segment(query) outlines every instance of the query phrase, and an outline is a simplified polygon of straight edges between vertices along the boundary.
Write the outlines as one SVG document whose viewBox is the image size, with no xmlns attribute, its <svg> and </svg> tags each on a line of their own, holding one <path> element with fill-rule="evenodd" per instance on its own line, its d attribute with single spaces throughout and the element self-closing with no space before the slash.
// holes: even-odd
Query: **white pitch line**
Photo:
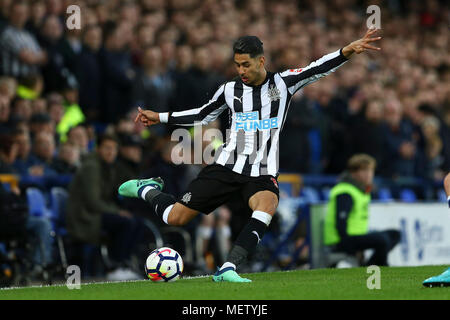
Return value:
<svg viewBox="0 0 450 320">
<path fill-rule="evenodd" d="M 60 284 L 46 285 L 36 285 L 20 287 L 10 287 L 0 288 L 0 291 L 14 290 L 19 289 L 40 288 L 61 287 L 67 286 L 65 282 Z M 98 281 L 81 283 L 81 286 L 89 285 L 102 284 L 126 283 L 141 282 L 145 282 L 152 281 L 145 279 L 141 279 L 139 280 L 134 280 L 112 281 Z M 182 279 L 187 279 L 187 280 L 203 278 L 209 277 L 212 275 L 200 275 L 198 276 L 190 276 L 179 278 Z"/>
</svg>

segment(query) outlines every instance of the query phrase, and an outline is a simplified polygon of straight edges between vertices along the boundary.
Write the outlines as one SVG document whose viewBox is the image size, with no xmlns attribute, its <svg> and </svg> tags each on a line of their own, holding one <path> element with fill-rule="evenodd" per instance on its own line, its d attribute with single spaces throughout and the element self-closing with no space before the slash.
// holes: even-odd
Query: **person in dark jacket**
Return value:
<svg viewBox="0 0 450 320">
<path fill-rule="evenodd" d="M 104 41 L 104 47 L 100 50 L 100 54 L 102 63 L 102 72 L 104 76 L 103 86 L 103 100 L 102 107 L 106 109 L 101 113 L 105 116 L 100 120 L 108 122 L 115 122 L 128 112 L 131 106 L 131 91 L 133 82 L 136 74 L 132 64 L 132 60 L 131 55 L 127 48 L 128 43 L 124 34 L 126 26 L 121 23 L 110 22 L 105 28 Z"/>
<path fill-rule="evenodd" d="M 99 52 L 102 42 L 102 31 L 99 25 L 95 25 L 93 26 L 86 26 L 83 32 L 83 46 L 81 52 L 78 57 L 77 66 L 78 71 L 76 75 L 79 83 L 79 103 L 83 111 L 86 115 L 88 121 L 97 120 L 99 116 L 99 111 L 101 107 L 101 94 L 102 72 L 99 57 Z"/>
<path fill-rule="evenodd" d="M 96 151 L 86 158 L 77 172 L 69 187 L 69 195 L 67 207 L 67 228 L 70 235 L 80 241 L 96 245 L 101 244 L 103 233 L 108 238 L 110 246 L 110 257 L 116 268 L 107 275 L 107 279 L 114 280 L 139 279 L 139 275 L 127 267 L 133 250 L 138 245 L 141 227 L 129 212 L 120 208 L 116 201 L 117 195 L 115 184 L 117 173 L 114 163 L 118 152 L 118 144 L 115 137 L 108 135 L 103 135 L 99 139 Z"/>
</svg>

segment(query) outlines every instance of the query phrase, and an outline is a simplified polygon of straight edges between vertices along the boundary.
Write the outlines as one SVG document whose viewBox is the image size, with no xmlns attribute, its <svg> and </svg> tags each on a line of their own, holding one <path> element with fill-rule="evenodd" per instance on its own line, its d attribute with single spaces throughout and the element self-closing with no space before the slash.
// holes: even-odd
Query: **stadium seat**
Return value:
<svg viewBox="0 0 450 320">
<path fill-rule="evenodd" d="M 42 191 L 37 188 L 34 187 L 30 187 L 26 189 L 27 200 L 29 207 L 29 214 L 33 216 L 41 216 L 45 217 L 52 218 L 52 212 L 47 207 L 46 200 L 45 196 Z"/>
<path fill-rule="evenodd" d="M 320 195 L 318 191 L 312 187 L 303 187 L 301 192 L 301 196 L 303 196 L 307 202 L 314 203 L 320 202 Z"/>
<path fill-rule="evenodd" d="M 400 200 L 404 202 L 413 202 L 417 201 L 417 199 L 416 195 L 412 189 L 405 188 L 400 191 Z"/>
<path fill-rule="evenodd" d="M 68 192 L 64 189 L 60 187 L 53 187 L 50 191 L 50 201 L 51 205 L 52 217 L 56 238 L 57 245 L 62 267 L 66 269 L 68 265 L 67 260 L 67 256 L 64 244 L 63 237 L 67 235 L 66 224 L 65 225 L 66 204 L 68 196 Z"/>
<path fill-rule="evenodd" d="M 443 203 L 447 202 L 447 195 L 445 191 L 446 190 L 441 189 L 439 190 L 438 190 L 437 194 L 437 198 L 439 202 L 443 202 Z"/>
<path fill-rule="evenodd" d="M 386 202 L 394 200 L 393 199 L 391 192 L 389 188 L 380 188 L 378 192 L 378 200 L 382 202 Z"/>
<path fill-rule="evenodd" d="M 290 195 L 294 192 L 292 191 L 293 187 L 292 184 L 282 182 L 284 183 L 278 183 L 279 187 L 280 193 L 283 193 L 287 195 L 288 196 L 292 196 Z"/>
<path fill-rule="evenodd" d="M 65 235 L 67 232 L 65 228 L 65 214 L 66 204 L 68 197 L 68 192 L 64 189 L 60 187 L 53 187 L 50 191 L 50 202 L 51 206 L 50 206 L 52 213 L 52 218 L 55 223 L 57 233 L 62 234 L 60 235 Z"/>
<path fill-rule="evenodd" d="M 327 187 L 322 187 L 321 191 L 321 195 L 323 200 L 327 201 L 329 200 L 329 196 L 330 194 L 331 188 Z"/>
</svg>

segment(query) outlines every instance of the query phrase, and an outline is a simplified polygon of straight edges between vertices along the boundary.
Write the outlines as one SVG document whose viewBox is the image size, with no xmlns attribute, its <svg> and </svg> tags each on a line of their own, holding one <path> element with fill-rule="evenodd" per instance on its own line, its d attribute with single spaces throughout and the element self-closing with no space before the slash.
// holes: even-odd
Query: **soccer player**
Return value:
<svg viewBox="0 0 450 320">
<path fill-rule="evenodd" d="M 440 275 L 431 277 L 427 279 L 423 282 L 423 285 L 427 287 L 450 286 L 450 267 L 449 267 L 441 274 Z M 444 179 L 444 187 L 447 197 L 448 205 L 450 209 L 450 171 Z"/>
<path fill-rule="evenodd" d="M 213 281 L 240 282 L 251 282 L 236 273 L 236 269 L 256 247 L 261 239 L 277 208 L 279 195 L 277 180 L 278 172 L 278 141 L 292 96 L 301 88 L 333 72 L 347 61 L 353 53 L 362 53 L 368 49 L 381 50 L 370 43 L 382 38 L 374 36 L 376 29 L 369 29 L 363 37 L 332 53 L 326 55 L 304 68 L 292 69 L 276 73 L 268 72 L 265 67 L 265 59 L 262 42 L 256 36 L 242 36 L 233 44 L 234 62 L 239 76 L 233 80 L 222 84 L 209 102 L 198 108 L 179 112 L 159 113 L 139 108 L 136 122 L 140 121 L 146 126 L 162 123 L 191 126 L 198 122 L 204 125 L 214 120 L 228 107 L 231 113 L 229 132 L 226 143 L 216 152 L 214 164 L 206 166 L 190 184 L 184 194 L 177 200 L 172 196 L 162 192 L 163 182 L 161 178 L 153 178 L 141 180 L 130 180 L 119 186 L 119 194 L 123 196 L 141 198 L 148 202 L 159 217 L 168 225 L 183 226 L 200 213 L 207 214 L 226 202 L 235 194 L 240 194 L 253 212 L 251 217 L 240 233 L 229 253 L 226 261 L 217 271 L 213 277 Z"/>
</svg>

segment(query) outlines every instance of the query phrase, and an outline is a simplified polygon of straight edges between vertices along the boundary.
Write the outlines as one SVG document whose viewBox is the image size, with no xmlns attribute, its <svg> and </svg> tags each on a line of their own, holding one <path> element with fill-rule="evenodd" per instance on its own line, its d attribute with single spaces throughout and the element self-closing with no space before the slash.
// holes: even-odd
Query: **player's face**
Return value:
<svg viewBox="0 0 450 320">
<path fill-rule="evenodd" d="M 263 80 L 264 74 L 264 64 L 265 60 L 264 56 L 257 56 L 253 58 L 248 54 L 234 54 L 234 62 L 238 73 L 241 79 L 245 84 L 254 85 L 258 85 Z"/>
</svg>

